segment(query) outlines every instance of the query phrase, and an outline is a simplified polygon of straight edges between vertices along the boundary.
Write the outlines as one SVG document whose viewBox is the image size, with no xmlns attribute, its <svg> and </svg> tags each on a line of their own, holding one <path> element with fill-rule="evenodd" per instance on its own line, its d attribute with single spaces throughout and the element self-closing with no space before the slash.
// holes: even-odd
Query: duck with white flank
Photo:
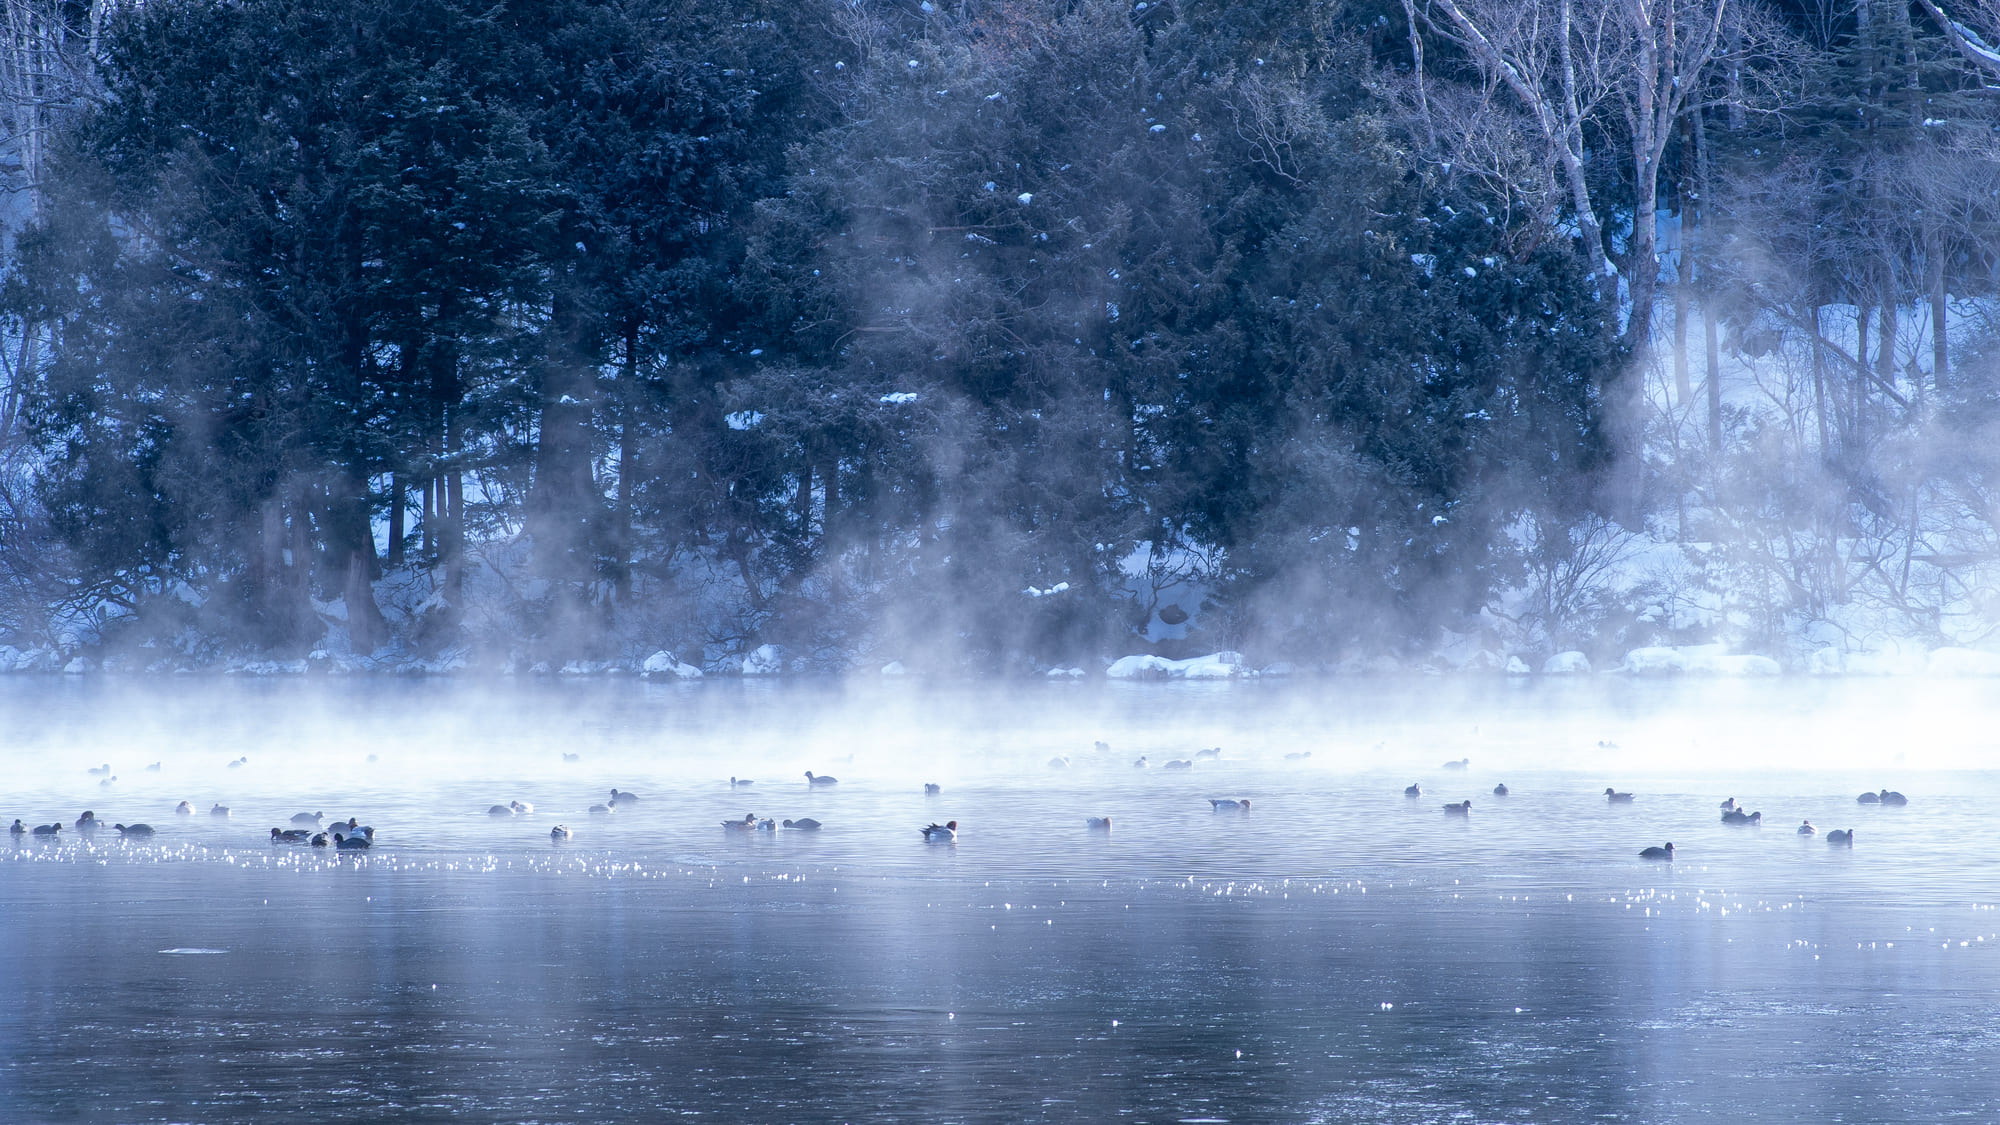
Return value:
<svg viewBox="0 0 2000 1125">
<path fill-rule="evenodd" d="M 754 813 L 747 813 L 741 820 L 729 820 L 721 822 L 723 829 L 730 831 L 750 831 L 756 828 L 758 819 Z"/>
<path fill-rule="evenodd" d="M 810 787 L 825 787 L 837 784 L 838 779 L 830 776 L 821 775 L 817 776 L 811 771 L 805 771 L 804 775 L 808 781 Z"/>
<path fill-rule="evenodd" d="M 487 815 L 494 818 L 511 818 L 517 815 L 516 810 L 510 805 L 494 805 L 489 807 Z"/>
<path fill-rule="evenodd" d="M 1420 798 L 1422 795 L 1422 790 L 1419 784 L 1414 783 L 1404 789 L 1404 795 L 1409 798 Z"/>
<path fill-rule="evenodd" d="M 1826 836 L 1826 843 L 1837 846 L 1853 846 L 1854 830 L 1848 829 L 1846 830 L 1832 830 Z"/>
<path fill-rule="evenodd" d="M 559 824 L 551 828 L 549 835 L 552 843 L 566 843 L 572 839 L 572 832 L 564 825 Z"/>
<path fill-rule="evenodd" d="M 372 840 L 376 831 L 370 826 L 363 826 L 358 823 L 358 818 L 350 817 L 347 821 L 343 822 L 336 821 L 328 830 L 341 831 L 349 835 L 359 835 Z"/>
<path fill-rule="evenodd" d="M 1640 858 L 1660 860 L 1672 860 L 1674 853 L 1674 845 L 1669 841 L 1662 847 L 1648 847 L 1639 852 Z"/>
<path fill-rule="evenodd" d="M 10 830 L 10 835 L 17 837 L 25 834 L 27 830 L 22 821 L 18 818 L 13 821 Z"/>
<path fill-rule="evenodd" d="M 174 811 L 178 815 L 192 815 L 194 811 L 193 807 L 188 801 L 182 800 L 176 807 Z"/>
<path fill-rule="evenodd" d="M 74 829 L 80 832 L 87 833 L 95 831 L 100 825 L 95 816 L 93 811 L 85 810 L 73 824 Z"/>
<path fill-rule="evenodd" d="M 1443 805 L 1443 810 L 1449 815 L 1468 816 L 1472 802 L 1468 799 L 1459 803 Z"/>
<path fill-rule="evenodd" d="M 290 819 L 290 823 L 297 825 L 318 825 L 324 817 L 323 811 L 309 814 L 305 813 L 294 814 Z"/>
<path fill-rule="evenodd" d="M 810 832 L 819 831 L 822 827 L 822 823 L 812 818 L 800 818 L 796 820 L 787 819 L 782 822 L 782 827 L 793 830 Z"/>
<path fill-rule="evenodd" d="M 1809 820 L 1805 820 L 1802 824 L 1796 831 L 1797 835 L 1804 836 L 1812 836 L 1817 834 L 1817 829 L 1811 824 Z"/>
<path fill-rule="evenodd" d="M 1212 811 L 1219 812 L 1249 812 L 1251 805 L 1251 800 L 1247 798 L 1235 799 L 1222 799 L 1210 798 Z"/>
<path fill-rule="evenodd" d="M 1608 786 L 1604 791 L 1608 803 L 1634 803 L 1634 794 L 1629 792 L 1625 793 L 1620 793 Z"/>
<path fill-rule="evenodd" d="M 957 822 L 953 820 L 943 825 L 933 823 L 919 830 L 927 842 L 955 842 L 957 833 Z"/>
<path fill-rule="evenodd" d="M 1112 828 L 1112 821 L 1110 816 L 1092 817 L 1087 819 L 1086 826 L 1088 830 L 1095 831 L 1110 832 Z"/>
<path fill-rule="evenodd" d="M 615 811 L 614 806 L 599 804 L 590 806 L 588 811 L 590 815 L 600 816 L 613 815 Z"/>
</svg>

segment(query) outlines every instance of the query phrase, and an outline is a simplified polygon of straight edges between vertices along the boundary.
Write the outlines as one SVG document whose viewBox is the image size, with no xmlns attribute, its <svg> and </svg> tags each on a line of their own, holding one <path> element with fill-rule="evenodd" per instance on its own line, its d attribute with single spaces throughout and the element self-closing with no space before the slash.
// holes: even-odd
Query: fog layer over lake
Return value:
<svg viewBox="0 0 2000 1125">
<path fill-rule="evenodd" d="M 2000 882 L 1990 837 L 2000 778 L 1988 769 L 1997 689 L 1986 681 L 1463 681 L 1362 678 L 1276 684 L 763 684 L 121 681 L 38 678 L 0 680 L 1 819 L 66 825 L 60 837 L 0 844 L 0 1111 L 19 1120 L 226 1121 L 297 1115 L 336 1119 L 858 1121 L 1708 1121 L 1727 1114 L 1860 1121 L 1998 1118 Z M 299 812 L 374 826 L 374 848 L 358 854 L 269 842 Z M 745 816 L 823 821 L 820 832 L 724 830 Z M 1760 828 L 1719 823 L 1727 797 L 1764 815 Z M 1905 808 L 1857 805 L 1856 794 L 1886 787 L 1909 795 Z M 614 787 L 642 798 L 606 817 L 589 813 Z M 956 843 L 926 843 L 919 827 L 956 820 Z M 1639 849 L 1672 840 L 1677 862 L 1643 862 Z M 157 835 L 123 840 L 109 824 L 142 822 Z M 84 836 L 72 824 L 88 808 L 108 827 Z M 1213 812 L 1213 798 L 1251 799 L 1249 812 Z M 1827 831 L 1852 828 L 1854 847 L 1829 846 Z"/>
</svg>

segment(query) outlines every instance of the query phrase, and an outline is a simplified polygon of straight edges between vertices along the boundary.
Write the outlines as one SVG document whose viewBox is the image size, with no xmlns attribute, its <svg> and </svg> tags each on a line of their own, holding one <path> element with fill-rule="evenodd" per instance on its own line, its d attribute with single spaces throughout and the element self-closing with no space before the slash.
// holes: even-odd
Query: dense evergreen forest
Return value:
<svg viewBox="0 0 2000 1125">
<path fill-rule="evenodd" d="M 8 0 L 0 85 L 13 213 L 0 306 L 0 653 L 158 669 L 306 659 L 348 666 L 628 666 L 659 650 L 712 670 L 768 644 L 796 669 L 909 666 L 1021 672 L 1100 667 L 1107 656 L 1243 650 L 1256 664 L 1523 658 L 1710 640 L 1791 660 L 1819 648 L 1980 643 L 2000 606 L 1991 335 L 2000 213 L 2000 9 L 1995 0 L 274 0 Z"/>
</svg>

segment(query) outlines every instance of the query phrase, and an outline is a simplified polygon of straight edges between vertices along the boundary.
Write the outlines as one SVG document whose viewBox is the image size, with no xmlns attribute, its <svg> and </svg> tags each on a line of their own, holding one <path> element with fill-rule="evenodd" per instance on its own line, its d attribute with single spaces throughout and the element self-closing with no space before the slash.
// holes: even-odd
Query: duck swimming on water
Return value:
<svg viewBox="0 0 2000 1125">
<path fill-rule="evenodd" d="M 1620 793 L 1608 786 L 1604 791 L 1608 803 L 1633 803 L 1635 798 L 1633 793 Z"/>
<path fill-rule="evenodd" d="M 1087 830 L 1108 832 L 1112 831 L 1112 821 L 1110 816 L 1092 817 L 1087 819 L 1086 826 Z"/>
<path fill-rule="evenodd" d="M 1471 803 L 1469 799 L 1459 803 L 1443 805 L 1443 810 L 1449 815 L 1469 816 Z"/>
<path fill-rule="evenodd" d="M 1826 836 L 1826 842 L 1831 845 L 1842 846 L 1852 846 L 1854 834 L 1854 830 L 1848 829 L 1846 830 L 1832 830 Z"/>
<path fill-rule="evenodd" d="M 837 778 L 822 775 L 817 776 L 811 771 L 805 771 L 804 775 L 808 781 L 810 787 L 823 787 L 837 784 Z"/>
<path fill-rule="evenodd" d="M 33 836 L 46 838 L 58 836 L 63 827 L 62 823 L 58 822 L 52 824 L 36 826 L 30 831 Z"/>
<path fill-rule="evenodd" d="M 174 811 L 177 815 L 192 815 L 194 811 L 193 807 L 188 801 L 182 800 L 176 807 Z"/>
<path fill-rule="evenodd" d="M 783 828 L 801 831 L 819 831 L 822 827 L 822 823 L 812 818 L 800 818 L 796 820 L 788 819 L 782 822 Z"/>
<path fill-rule="evenodd" d="M 1755 826 L 1761 824 L 1761 812 L 1753 812 L 1747 813 L 1738 809 L 1722 813 L 1721 822 L 1728 825 L 1745 826 Z"/>
<path fill-rule="evenodd" d="M 213 817 L 225 818 L 230 816 L 230 809 L 218 803 L 213 805 L 209 813 Z"/>
<path fill-rule="evenodd" d="M 1799 836 L 1811 836 L 1817 834 L 1817 829 L 1811 825 L 1810 821 L 1806 819 L 1796 831 Z"/>
<path fill-rule="evenodd" d="M 13 822 L 10 829 L 10 835 L 17 837 L 25 834 L 27 830 L 22 821 L 17 817 Z"/>
<path fill-rule="evenodd" d="M 1670 841 L 1662 847 L 1648 847 L 1639 852 L 1640 858 L 1672 860 L 1674 852 L 1674 845 Z"/>
<path fill-rule="evenodd" d="M 927 798 L 941 795 L 941 786 L 935 783 L 925 783 L 924 788 L 924 794 Z"/>
<path fill-rule="evenodd" d="M 143 823 L 130 825 L 120 824 L 114 825 L 115 829 L 125 838 L 148 838 L 155 835 L 155 831 L 152 826 Z"/>
<path fill-rule="evenodd" d="M 925 840 L 931 842 L 955 842 L 957 831 L 957 822 L 952 820 L 943 825 L 933 823 L 919 830 Z"/>
<path fill-rule="evenodd" d="M 563 843 L 571 840 L 573 833 L 564 825 L 559 824 L 551 828 L 549 835 L 552 842 L 557 843 Z"/>
<path fill-rule="evenodd" d="M 1422 791 L 1419 784 L 1414 783 L 1404 789 L 1404 795 L 1409 798 L 1418 798 L 1422 796 Z"/>
<path fill-rule="evenodd" d="M 356 836 L 348 836 L 337 831 L 333 835 L 335 850 L 369 850 L 372 846 L 372 841 L 366 837 Z"/>
<path fill-rule="evenodd" d="M 271 839 L 272 843 L 301 844 L 306 843 L 311 834 L 308 830 L 300 829 L 282 829 L 274 827 L 271 831 Z"/>
<path fill-rule="evenodd" d="M 1250 798 L 1232 799 L 1220 799 L 1210 798 L 1212 811 L 1219 812 L 1249 812 L 1251 805 Z"/>
<path fill-rule="evenodd" d="M 610 792 L 609 804 L 614 805 L 635 804 L 639 802 L 640 798 L 631 792 L 622 792 L 614 787 Z"/>
<path fill-rule="evenodd" d="M 1509 789 L 1503 782 L 1495 786 L 1492 792 L 1494 796 L 1504 797 L 1509 795 Z"/>
</svg>

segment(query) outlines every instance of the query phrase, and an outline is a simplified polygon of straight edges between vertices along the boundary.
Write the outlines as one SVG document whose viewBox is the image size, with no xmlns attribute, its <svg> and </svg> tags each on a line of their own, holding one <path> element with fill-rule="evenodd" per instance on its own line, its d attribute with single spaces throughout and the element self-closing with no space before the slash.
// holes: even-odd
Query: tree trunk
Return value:
<svg viewBox="0 0 2000 1125">
<path fill-rule="evenodd" d="M 591 436 L 593 377 L 588 361 L 585 318 L 573 294 L 563 294 L 556 298 L 548 331 L 549 344 L 541 362 L 540 395 L 541 421 L 535 453 L 534 473 L 524 517 L 533 540 L 537 572 L 554 583 L 574 589 L 591 580 L 594 557 L 593 529 L 600 504 L 592 477 Z"/>
<path fill-rule="evenodd" d="M 1717 317 L 1711 305 L 1704 303 L 1703 309 L 1709 437 L 1712 450 L 1721 451 L 1723 443 L 1723 401 L 1720 383 L 1721 371 Z"/>
<path fill-rule="evenodd" d="M 1931 283 L 1929 287 L 1933 359 L 1932 382 L 1940 392 L 1947 386 L 1948 370 L 1947 298 L 1942 250 L 1933 254 Z"/>
<path fill-rule="evenodd" d="M 407 498 L 407 486 L 401 471 L 393 471 L 391 475 L 387 562 L 392 566 L 399 566 L 404 562 L 405 546 L 405 529 Z"/>
</svg>

